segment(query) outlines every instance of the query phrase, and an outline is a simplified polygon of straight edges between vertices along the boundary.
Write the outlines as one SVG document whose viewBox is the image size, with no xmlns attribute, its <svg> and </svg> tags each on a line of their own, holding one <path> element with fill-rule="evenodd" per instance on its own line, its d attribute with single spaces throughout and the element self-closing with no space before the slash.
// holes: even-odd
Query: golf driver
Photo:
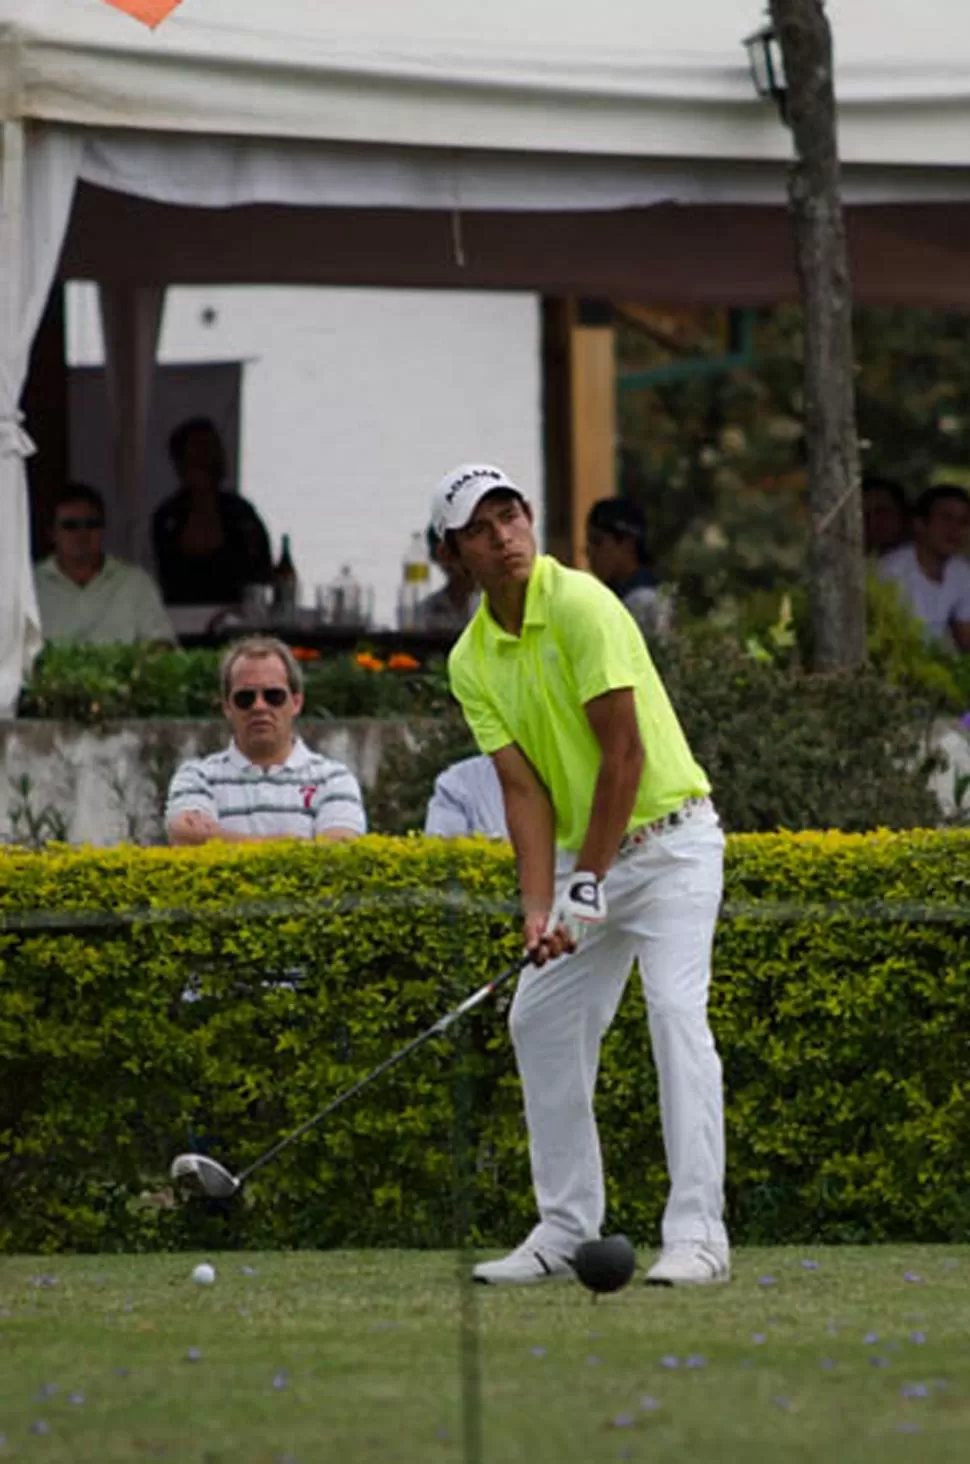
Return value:
<svg viewBox="0 0 970 1464">
<path fill-rule="evenodd" d="M 195 1194 L 215 1199 L 228 1199 L 237 1193 L 248 1178 L 386 1072 L 435 1037 L 445 1033 L 459 1018 L 479 1006 L 506 982 L 526 969 L 532 962 L 532 955 L 510 966 L 480 988 L 427 1029 L 334 1099 L 323 1109 L 280 1140 L 236 1176 L 213 1158 L 197 1153 L 182 1153 L 172 1161 L 170 1177 Z"/>
</svg>

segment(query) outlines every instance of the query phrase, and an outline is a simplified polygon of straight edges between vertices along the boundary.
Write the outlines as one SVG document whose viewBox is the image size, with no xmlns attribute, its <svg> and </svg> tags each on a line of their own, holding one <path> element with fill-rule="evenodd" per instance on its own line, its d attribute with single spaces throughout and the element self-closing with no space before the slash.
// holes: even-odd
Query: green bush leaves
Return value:
<svg viewBox="0 0 970 1464">
<path fill-rule="evenodd" d="M 0 852 L 0 1250 L 25 1252 L 201 1246 L 451 1245 L 454 1238 L 454 1138 L 456 1098 L 469 1118 L 475 1235 L 492 1243 L 517 1242 L 534 1219 L 520 1097 L 503 1017 L 509 997 L 468 1018 L 460 1046 L 433 1041 L 257 1176 L 236 1209 L 170 1205 L 166 1169 L 176 1151 L 202 1145 L 233 1167 L 242 1167 L 518 955 L 514 863 L 504 846 L 373 837 L 342 848 L 289 843 L 232 849 Z M 727 1088 L 729 1221 L 736 1241 L 965 1239 L 970 1208 L 963 1158 L 970 1142 L 967 1048 L 970 1001 L 970 832 L 880 833 L 867 836 L 813 834 L 734 837 L 729 841 L 726 906 L 717 939 L 712 1014 Z M 666 1188 L 653 1072 L 638 982 L 632 982 L 605 1047 L 597 1102 L 608 1174 L 610 1224 L 644 1240 L 655 1239 Z"/>
</svg>

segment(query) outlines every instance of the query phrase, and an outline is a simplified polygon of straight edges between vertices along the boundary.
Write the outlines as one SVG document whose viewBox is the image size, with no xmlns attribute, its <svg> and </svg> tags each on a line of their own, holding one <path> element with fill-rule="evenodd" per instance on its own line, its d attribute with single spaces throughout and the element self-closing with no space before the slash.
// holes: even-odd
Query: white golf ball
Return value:
<svg viewBox="0 0 970 1464">
<path fill-rule="evenodd" d="M 209 1285 L 213 1284 L 216 1278 L 215 1268 L 210 1263 L 201 1263 L 192 1270 L 192 1279 L 196 1284 L 203 1285 Z"/>
</svg>

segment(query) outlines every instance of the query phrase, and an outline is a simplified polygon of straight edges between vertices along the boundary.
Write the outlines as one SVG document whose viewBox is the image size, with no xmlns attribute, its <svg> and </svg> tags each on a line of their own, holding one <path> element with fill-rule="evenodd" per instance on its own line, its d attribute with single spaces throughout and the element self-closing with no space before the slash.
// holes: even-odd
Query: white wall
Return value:
<svg viewBox="0 0 970 1464">
<path fill-rule="evenodd" d="M 280 534 L 290 532 L 305 604 L 313 604 L 315 585 L 328 582 L 348 561 L 359 579 L 374 587 L 377 623 L 393 624 L 400 567 L 412 533 L 426 527 L 429 498 L 437 479 L 458 461 L 494 459 L 540 499 L 542 478 L 539 314 L 537 298 L 525 295 L 369 290 L 240 288 L 175 288 L 168 294 L 159 359 L 168 362 L 244 359 L 240 489 L 263 514 L 278 553 Z M 96 364 L 103 358 L 94 287 L 73 285 L 69 291 L 68 344 L 70 364 Z"/>
</svg>

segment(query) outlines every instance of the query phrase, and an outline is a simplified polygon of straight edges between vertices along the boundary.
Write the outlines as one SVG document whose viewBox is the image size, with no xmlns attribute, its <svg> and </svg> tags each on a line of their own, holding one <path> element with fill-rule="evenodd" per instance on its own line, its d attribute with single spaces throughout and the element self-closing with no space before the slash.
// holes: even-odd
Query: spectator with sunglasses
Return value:
<svg viewBox="0 0 970 1464">
<path fill-rule="evenodd" d="M 53 554 L 35 567 L 35 583 L 43 633 L 46 640 L 104 644 L 146 641 L 174 645 L 177 638 L 154 581 L 143 568 L 104 554 L 105 509 L 101 493 L 86 484 L 76 483 L 65 486 L 54 499 Z"/>
<path fill-rule="evenodd" d="M 359 784 L 346 765 L 311 751 L 294 732 L 294 722 L 303 707 L 303 677 L 288 645 L 272 637 L 253 636 L 234 643 L 224 656 L 221 669 L 222 706 L 234 737 L 228 749 L 205 758 L 188 760 L 179 767 L 170 784 L 165 819 L 171 845 L 199 845 L 214 840 L 233 843 L 286 838 L 351 839 L 366 833 L 366 820 Z"/>
</svg>

